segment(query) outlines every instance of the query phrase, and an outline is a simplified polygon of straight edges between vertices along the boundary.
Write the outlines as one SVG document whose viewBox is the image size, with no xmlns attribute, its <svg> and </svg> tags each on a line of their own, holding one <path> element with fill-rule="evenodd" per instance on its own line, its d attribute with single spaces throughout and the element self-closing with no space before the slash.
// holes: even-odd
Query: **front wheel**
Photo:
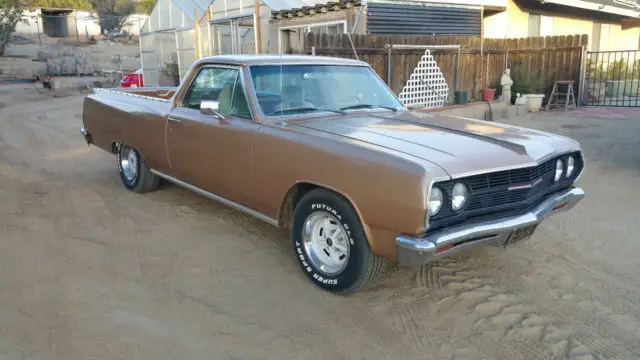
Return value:
<svg viewBox="0 0 640 360">
<path fill-rule="evenodd" d="M 132 147 L 125 145 L 120 145 L 117 154 L 118 167 L 123 184 L 130 190 L 137 193 L 143 193 L 152 191 L 158 188 L 160 181 L 159 177 L 152 173 L 147 163 L 142 157 L 138 151 Z"/>
<path fill-rule="evenodd" d="M 313 283 L 322 288 L 337 293 L 354 293 L 376 283 L 381 277 L 384 272 L 385 260 L 371 251 L 367 239 L 357 214 L 348 201 L 335 193 L 322 189 L 318 189 L 310 192 L 303 197 L 295 207 L 292 234 L 295 256 L 303 271 Z"/>
</svg>

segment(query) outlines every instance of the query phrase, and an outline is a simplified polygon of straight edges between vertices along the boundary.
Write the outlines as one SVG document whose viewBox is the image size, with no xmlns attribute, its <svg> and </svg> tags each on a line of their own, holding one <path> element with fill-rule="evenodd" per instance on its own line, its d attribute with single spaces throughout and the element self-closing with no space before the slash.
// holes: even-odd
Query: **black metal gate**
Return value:
<svg viewBox="0 0 640 360">
<path fill-rule="evenodd" d="M 640 93 L 639 89 L 640 77 L 640 50 L 628 50 L 626 51 L 610 51 L 588 52 L 585 71 L 584 91 L 583 103 L 589 106 L 632 107 L 640 107 Z"/>
</svg>

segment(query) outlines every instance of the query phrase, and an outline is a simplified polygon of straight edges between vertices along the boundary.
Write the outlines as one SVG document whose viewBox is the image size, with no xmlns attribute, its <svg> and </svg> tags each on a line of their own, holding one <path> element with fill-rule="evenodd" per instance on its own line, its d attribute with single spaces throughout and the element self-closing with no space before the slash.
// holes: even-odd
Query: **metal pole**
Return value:
<svg viewBox="0 0 640 360">
<path fill-rule="evenodd" d="M 459 73 L 461 53 L 461 49 L 459 48 L 457 53 L 456 62 L 456 66 L 454 82 L 454 87 L 455 85 L 454 91 L 458 90 L 458 85 L 459 87 L 458 81 L 459 77 Z"/>
<path fill-rule="evenodd" d="M 38 16 L 36 19 L 36 23 L 38 35 L 39 45 L 42 46 L 41 37 L 40 31 L 39 22 L 41 18 L 41 16 Z"/>
<path fill-rule="evenodd" d="M 200 20 L 198 16 L 198 13 L 197 8 L 194 8 L 194 20 L 195 18 L 194 27 L 194 32 L 196 49 L 196 59 L 200 59 L 201 57 L 201 53 L 200 32 Z"/>
<path fill-rule="evenodd" d="M 488 87 L 489 87 L 489 82 L 488 75 L 489 69 L 490 57 L 490 53 L 487 53 L 486 71 L 485 72 L 485 86 Z"/>
<path fill-rule="evenodd" d="M 623 106 L 625 106 L 624 101 L 624 96 L 625 96 L 624 92 L 628 91 L 627 90 L 627 84 L 629 79 L 628 76 L 628 66 L 630 58 L 630 52 L 628 52 L 627 55 L 627 59 L 625 67 L 625 79 L 624 85 L 625 83 L 623 95 Z M 633 86 L 633 77 L 631 80 L 631 89 Z M 630 102 L 632 100 L 629 100 L 629 106 L 631 105 Z"/>
<path fill-rule="evenodd" d="M 79 38 L 78 24 L 78 20 L 77 15 L 74 17 L 75 21 L 75 26 L 77 42 L 78 44 L 80 43 Z"/>
<path fill-rule="evenodd" d="M 255 0 L 255 7 L 256 27 L 255 31 L 256 43 L 256 53 L 261 55 L 262 51 L 261 27 L 260 20 L 260 0 Z M 226 0 L 225 2 L 225 12 L 226 10 Z"/>
<path fill-rule="evenodd" d="M 509 68 L 508 62 L 509 58 L 509 53 L 508 49 L 505 49 L 505 67 L 504 67 L 505 69 Z"/>
<path fill-rule="evenodd" d="M 576 102 L 576 107 L 580 107 L 578 103 L 582 104 L 582 97 L 584 92 L 583 90 L 585 66 L 584 67 L 585 58 L 584 53 L 585 49 L 584 46 L 581 46 L 581 51 L 579 59 L 579 69 L 578 90 L 578 99 Z"/>
<path fill-rule="evenodd" d="M 634 76 L 634 73 L 636 73 L 636 56 L 638 51 L 634 51 L 634 58 L 632 70 L 632 80 Z M 637 89 L 634 95 L 635 99 L 635 105 L 633 106 L 637 107 L 638 106 L 637 101 L 638 103 L 638 92 Z"/>
<path fill-rule="evenodd" d="M 387 44 L 386 46 L 387 48 L 388 53 L 387 56 L 387 84 L 391 89 L 391 68 L 392 62 L 391 58 L 392 52 L 392 47 Z"/>
<path fill-rule="evenodd" d="M 350 33 L 347 33 L 347 36 L 354 54 L 356 60 L 359 60 L 359 58 L 355 47 Z"/>
</svg>

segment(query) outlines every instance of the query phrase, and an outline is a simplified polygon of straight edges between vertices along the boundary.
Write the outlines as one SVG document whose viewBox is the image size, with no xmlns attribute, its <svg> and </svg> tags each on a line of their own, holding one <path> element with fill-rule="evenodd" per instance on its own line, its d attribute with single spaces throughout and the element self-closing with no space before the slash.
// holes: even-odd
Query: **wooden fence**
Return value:
<svg viewBox="0 0 640 360">
<path fill-rule="evenodd" d="M 536 92 L 549 94 L 555 80 L 575 80 L 577 95 L 583 49 L 588 43 L 588 35 L 561 36 L 508 39 L 482 39 L 476 36 L 442 36 L 352 35 L 352 40 L 360 60 L 367 61 L 396 94 L 400 92 L 425 51 L 424 49 L 392 49 L 390 59 L 388 45 L 392 44 L 413 45 L 461 45 L 460 51 L 453 49 L 438 49 L 430 50 L 448 83 L 452 95 L 456 89 L 468 92 L 469 98 L 476 99 L 480 98 L 480 89 L 487 87 L 500 90 L 500 77 L 507 66 L 511 69 L 511 76 L 517 83 L 519 70 L 540 81 L 535 87 Z M 308 34 L 301 48 L 292 52 L 349 58 L 356 58 L 347 35 Z M 518 89 L 518 84 L 514 84 L 514 90 Z"/>
</svg>

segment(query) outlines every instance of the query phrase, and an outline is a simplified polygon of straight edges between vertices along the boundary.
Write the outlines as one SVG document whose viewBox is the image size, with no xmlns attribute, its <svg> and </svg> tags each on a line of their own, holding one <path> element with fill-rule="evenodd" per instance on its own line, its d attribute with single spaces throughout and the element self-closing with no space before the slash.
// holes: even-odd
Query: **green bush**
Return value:
<svg viewBox="0 0 640 360">
<path fill-rule="evenodd" d="M 514 104 L 518 92 L 522 95 L 527 94 L 532 94 L 539 93 L 542 86 L 542 79 L 541 75 L 539 71 L 531 72 L 527 71 L 523 68 L 519 68 L 516 72 L 513 81 L 513 85 L 511 89 L 511 100 Z"/>
</svg>

